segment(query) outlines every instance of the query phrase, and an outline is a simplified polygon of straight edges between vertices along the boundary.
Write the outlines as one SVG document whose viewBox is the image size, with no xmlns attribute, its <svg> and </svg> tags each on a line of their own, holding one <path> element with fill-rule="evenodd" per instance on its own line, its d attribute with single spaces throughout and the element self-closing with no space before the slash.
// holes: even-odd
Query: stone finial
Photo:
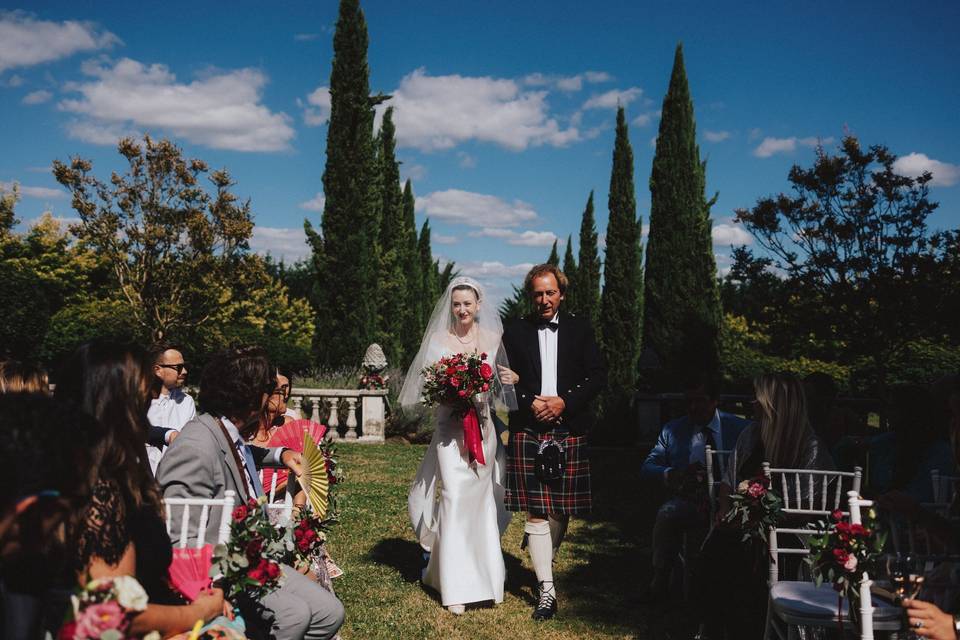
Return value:
<svg viewBox="0 0 960 640">
<path fill-rule="evenodd" d="M 387 369 L 388 363 L 382 348 L 378 344 L 373 343 L 367 349 L 361 364 L 365 370 L 372 373 L 379 373 Z"/>
</svg>

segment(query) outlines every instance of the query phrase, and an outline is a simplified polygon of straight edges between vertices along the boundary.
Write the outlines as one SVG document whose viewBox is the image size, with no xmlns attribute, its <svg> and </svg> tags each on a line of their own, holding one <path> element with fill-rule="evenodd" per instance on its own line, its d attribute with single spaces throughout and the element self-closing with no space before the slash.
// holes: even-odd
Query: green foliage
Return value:
<svg viewBox="0 0 960 640">
<path fill-rule="evenodd" d="M 596 228 L 594 214 L 593 191 L 591 191 L 583 214 L 580 230 L 578 265 L 576 282 L 575 311 L 589 318 L 594 327 L 598 326 L 600 310 L 600 284 L 601 262 L 599 258 L 598 243 L 598 234 Z"/>
<path fill-rule="evenodd" d="M 650 182 L 651 198 L 650 229 L 646 252 L 644 311 L 644 346 L 654 349 L 665 368 L 664 382 L 673 384 L 689 367 L 716 370 L 719 364 L 719 336 L 721 316 L 711 235 L 710 203 L 705 199 L 705 164 L 700 161 L 693 107 L 683 61 L 682 46 L 678 44 L 668 91 L 664 99 Z"/>
<path fill-rule="evenodd" d="M 422 297 L 420 298 L 423 327 L 428 322 L 434 306 L 439 297 L 441 291 L 437 264 L 433 261 L 431 246 L 431 232 L 429 224 L 429 220 L 425 220 L 421 228 L 418 244 L 418 250 L 423 281 Z M 418 339 L 423 337 L 418 335 Z"/>
<path fill-rule="evenodd" d="M 761 198 L 752 209 L 738 209 L 736 215 L 766 252 L 768 263 L 783 274 L 787 301 L 765 300 L 764 304 L 778 306 L 791 336 L 808 336 L 807 344 L 820 357 L 856 366 L 867 377 L 857 383 L 875 394 L 890 384 L 894 370 L 907 353 L 907 344 L 920 338 L 943 344 L 960 342 L 955 322 L 942 320 L 960 307 L 960 288 L 957 284 L 960 260 L 956 256 L 960 243 L 957 232 L 928 234 L 926 220 L 938 205 L 929 199 L 930 173 L 912 179 L 895 171 L 896 157 L 882 144 L 863 149 L 856 137 L 845 137 L 836 156 L 819 149 L 813 166 L 808 169 L 795 165 L 788 175 L 794 193 Z"/>
<path fill-rule="evenodd" d="M 638 246 L 640 241 L 636 210 L 633 174 L 633 154 L 629 140 L 624 108 L 620 107 L 617 113 L 616 135 L 608 200 L 609 214 L 603 294 L 601 298 L 600 343 L 608 365 L 609 386 L 602 402 L 603 421 L 609 426 L 621 422 L 627 417 L 627 408 L 636 389 L 637 361 L 639 356 L 640 326 L 639 280 L 641 276 L 637 259 Z"/>
<path fill-rule="evenodd" d="M 142 146 L 129 137 L 119 141 L 118 151 L 129 164 L 126 173 L 112 175 L 108 183 L 93 176 L 91 162 L 75 156 L 68 164 L 55 160 L 52 167 L 57 181 L 71 192 L 81 222 L 71 229 L 81 242 L 95 251 L 112 268 L 114 289 L 127 304 L 137 331 L 154 339 L 163 339 L 171 329 L 185 330 L 202 326 L 216 310 L 217 302 L 213 292 L 229 286 L 242 266 L 253 226 L 249 201 L 241 204 L 229 189 L 234 185 L 225 169 L 207 175 L 214 188 L 211 194 L 204 189 L 200 179 L 208 174 L 208 165 L 199 159 L 185 160 L 180 149 L 168 140 L 154 141 L 147 135 Z"/>
<path fill-rule="evenodd" d="M 577 297 L 577 266 L 574 256 L 572 246 L 572 236 L 568 235 L 562 270 L 567 277 L 568 281 L 568 285 L 565 296 L 564 306 L 576 312 L 578 306 Z"/>
<path fill-rule="evenodd" d="M 98 338 L 105 338 L 123 341 L 134 341 L 139 338 L 138 329 L 131 321 L 132 315 L 125 301 L 117 299 L 82 299 L 64 306 L 51 316 L 48 327 L 43 337 L 42 347 L 38 354 L 40 359 L 47 362 L 55 362 L 69 354 L 83 342 Z"/>
<path fill-rule="evenodd" d="M 19 186 L 15 183 L 9 192 L 0 187 L 0 237 L 4 237 L 10 233 L 13 227 L 20 223 L 15 214 L 15 206 L 19 199 Z"/>
<path fill-rule="evenodd" d="M 317 342 L 315 348 L 320 362 L 331 365 L 342 365 L 358 361 L 376 334 L 377 277 L 381 214 L 381 178 L 376 156 L 373 132 L 374 108 L 385 97 L 370 95 L 367 55 L 368 38 L 365 20 L 357 0 L 341 0 L 333 45 L 334 51 L 330 80 L 331 108 L 326 147 L 326 162 L 323 178 L 325 202 L 320 235 L 308 227 L 308 238 L 312 245 L 318 280 Z"/>
<path fill-rule="evenodd" d="M 288 266 L 282 259 L 278 263 L 268 254 L 264 259 L 264 266 L 268 274 L 273 278 L 284 284 L 287 288 L 291 297 L 307 299 L 315 304 L 316 273 L 312 259 L 299 260 Z"/>
<path fill-rule="evenodd" d="M 553 243 L 551 251 L 545 263 L 560 267 L 559 266 L 560 260 L 558 250 L 558 241 L 555 239 Z"/>
<path fill-rule="evenodd" d="M 417 229 L 415 219 L 415 201 L 411 183 L 409 179 L 405 183 L 402 197 L 403 215 L 403 229 L 402 233 L 404 240 L 403 271 L 407 279 L 408 290 L 403 294 L 408 304 L 408 309 L 402 329 L 402 337 L 404 349 L 407 359 L 412 358 L 417 350 L 428 319 L 424 314 L 422 300 L 425 296 L 424 287 L 424 277 L 419 253 Z M 396 365 L 406 367 L 407 361 L 393 363 Z"/>
</svg>

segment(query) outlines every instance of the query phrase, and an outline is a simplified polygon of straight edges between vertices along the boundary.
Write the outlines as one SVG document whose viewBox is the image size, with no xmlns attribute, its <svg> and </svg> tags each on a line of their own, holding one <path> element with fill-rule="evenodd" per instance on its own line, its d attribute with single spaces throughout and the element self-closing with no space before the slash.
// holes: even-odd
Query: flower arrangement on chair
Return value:
<svg viewBox="0 0 960 640">
<path fill-rule="evenodd" d="M 243 598 L 258 600 L 279 588 L 283 578 L 278 560 L 288 553 L 289 538 L 271 524 L 263 508 L 267 498 L 263 497 L 237 506 L 233 511 L 229 542 L 225 544 L 218 544 L 214 550 L 211 575 L 230 600 Z"/>
<path fill-rule="evenodd" d="M 825 582 L 829 582 L 838 593 L 838 612 L 842 628 L 843 599 L 848 598 L 851 619 L 859 629 L 860 624 L 859 615 L 860 586 L 864 572 L 873 573 L 878 569 L 887 532 L 878 530 L 876 512 L 871 508 L 867 513 L 862 524 L 852 524 L 844 520 L 844 513 L 838 509 L 831 514 L 829 522 L 819 521 L 814 526 L 820 533 L 807 539 L 807 545 L 810 551 L 805 561 L 810 565 L 815 582 L 818 586 Z"/>
<path fill-rule="evenodd" d="M 724 522 L 735 526 L 743 532 L 742 542 L 750 541 L 761 542 L 769 548 L 768 530 L 776 525 L 783 517 L 783 502 L 780 496 L 771 490 L 770 479 L 762 474 L 754 478 L 742 481 L 730 498 L 732 504 L 731 508 L 724 516 Z"/>
</svg>

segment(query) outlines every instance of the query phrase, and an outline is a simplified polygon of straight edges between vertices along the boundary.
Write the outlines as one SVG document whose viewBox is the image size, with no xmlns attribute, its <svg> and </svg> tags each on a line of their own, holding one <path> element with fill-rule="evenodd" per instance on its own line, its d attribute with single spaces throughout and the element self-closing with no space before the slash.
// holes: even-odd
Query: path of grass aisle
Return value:
<svg viewBox="0 0 960 640">
<path fill-rule="evenodd" d="M 347 620 L 341 633 L 344 640 L 404 638 L 536 638 L 546 640 L 582 638 L 642 638 L 662 636 L 650 629 L 649 612 L 635 601 L 638 589 L 648 577 L 647 560 L 637 549 L 637 528 L 650 527 L 639 523 L 642 498 L 636 470 L 640 465 L 635 450 L 597 451 L 594 455 L 595 512 L 590 520 L 574 520 L 556 563 L 555 573 L 561 594 L 560 613 L 555 620 L 537 625 L 530 620 L 535 579 L 526 553 L 519 550 L 522 533 L 522 516 L 516 515 L 503 539 L 508 578 L 504 602 L 496 607 L 471 610 L 459 618 L 450 614 L 418 583 L 420 555 L 405 514 L 407 491 L 425 446 L 339 444 L 339 458 L 348 478 L 341 491 L 341 523 L 330 533 L 330 550 L 346 574 L 334 583 L 347 609 Z"/>
</svg>

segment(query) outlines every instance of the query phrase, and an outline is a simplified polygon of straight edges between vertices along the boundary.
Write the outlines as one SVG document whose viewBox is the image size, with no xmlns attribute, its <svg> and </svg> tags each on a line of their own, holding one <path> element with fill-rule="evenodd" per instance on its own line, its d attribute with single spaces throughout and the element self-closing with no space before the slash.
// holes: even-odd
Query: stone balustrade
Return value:
<svg viewBox="0 0 960 640">
<path fill-rule="evenodd" d="M 318 389 L 294 387 L 291 391 L 287 404 L 296 414 L 316 422 L 323 422 L 323 414 L 327 412 L 326 424 L 329 428 L 329 437 L 336 440 L 341 438 L 339 431 L 341 424 L 347 428 L 342 439 L 375 443 L 384 441 L 384 434 L 387 398 L 387 390 L 372 390 Z M 304 413 L 304 404 L 310 404 L 310 416 Z M 359 405 L 361 425 L 358 421 L 357 406 Z M 361 431 L 358 435 L 358 425 Z"/>
</svg>

